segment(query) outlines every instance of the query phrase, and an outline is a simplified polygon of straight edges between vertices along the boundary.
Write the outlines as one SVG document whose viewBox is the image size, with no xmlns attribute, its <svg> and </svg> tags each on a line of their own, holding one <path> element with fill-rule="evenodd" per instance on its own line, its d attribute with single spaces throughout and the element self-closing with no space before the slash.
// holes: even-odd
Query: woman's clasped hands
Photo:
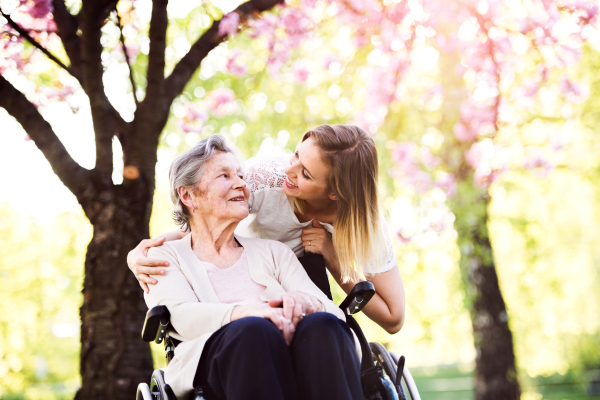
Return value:
<svg viewBox="0 0 600 400">
<path fill-rule="evenodd" d="M 279 298 L 269 300 L 268 304 L 239 305 L 234 308 L 231 315 L 231 321 L 251 316 L 269 319 L 281 332 L 287 344 L 290 345 L 296 327 L 306 316 L 316 312 L 324 311 L 324 305 L 317 297 L 303 292 L 296 291 L 287 293 Z"/>
</svg>

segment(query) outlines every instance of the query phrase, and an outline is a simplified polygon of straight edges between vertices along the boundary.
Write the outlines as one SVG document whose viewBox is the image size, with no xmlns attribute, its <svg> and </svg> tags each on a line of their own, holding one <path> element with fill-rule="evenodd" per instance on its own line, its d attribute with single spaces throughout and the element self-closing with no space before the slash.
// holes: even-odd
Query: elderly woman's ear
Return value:
<svg viewBox="0 0 600 400">
<path fill-rule="evenodd" d="M 182 203 L 188 208 L 193 210 L 195 207 L 193 201 L 191 188 L 186 186 L 182 186 L 178 188 L 177 187 L 177 191 Z"/>
</svg>

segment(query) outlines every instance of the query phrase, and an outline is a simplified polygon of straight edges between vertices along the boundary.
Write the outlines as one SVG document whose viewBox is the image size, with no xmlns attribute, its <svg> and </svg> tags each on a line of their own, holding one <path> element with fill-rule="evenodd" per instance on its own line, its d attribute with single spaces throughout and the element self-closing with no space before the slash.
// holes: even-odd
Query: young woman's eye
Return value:
<svg viewBox="0 0 600 400">
<path fill-rule="evenodd" d="M 307 179 L 311 179 L 306 173 L 304 169 L 302 172 L 303 177 Z"/>
</svg>

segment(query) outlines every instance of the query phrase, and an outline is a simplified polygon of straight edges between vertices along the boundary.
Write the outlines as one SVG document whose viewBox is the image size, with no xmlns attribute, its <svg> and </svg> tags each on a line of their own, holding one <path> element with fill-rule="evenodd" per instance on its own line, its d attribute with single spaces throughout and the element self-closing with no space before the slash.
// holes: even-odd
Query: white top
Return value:
<svg viewBox="0 0 600 400">
<path fill-rule="evenodd" d="M 166 305 L 171 315 L 170 321 L 175 332 L 171 332 L 172 337 L 183 341 L 176 347 L 174 357 L 166 368 L 165 377 L 179 399 L 184 400 L 191 398 L 193 381 L 204 345 L 213 332 L 230 322 L 232 310 L 237 303 L 223 303 L 215 291 L 207 272 L 206 263 L 198 259 L 191 246 L 191 233 L 181 239 L 167 242 L 160 246 L 149 249 L 148 256 L 169 261 L 170 265 L 164 268 L 166 272 L 165 276 L 157 275 L 158 285 L 150 285 L 150 292 L 143 295 L 149 308 L 159 305 Z M 314 295 L 325 305 L 325 311 L 345 320 L 344 314 L 310 279 L 296 257 L 287 246 L 275 241 L 241 237 L 236 235 L 236 239 L 244 248 L 247 259 L 248 272 L 252 281 L 265 288 L 258 297 L 263 302 L 278 298 L 289 292 L 300 291 Z"/>
<path fill-rule="evenodd" d="M 208 262 L 202 262 L 207 272 L 211 284 L 217 296 L 222 303 L 231 304 L 231 303 L 242 304 L 259 304 L 264 302 L 260 299 L 260 295 L 265 291 L 266 287 L 258 284 L 252 280 L 250 274 L 245 249 L 239 259 L 231 266 L 227 268 L 220 268 L 213 264 Z"/>
<path fill-rule="evenodd" d="M 312 225 L 312 220 L 303 223 L 299 221 L 282 189 L 286 176 L 284 170 L 289 164 L 289 155 L 249 159 L 246 164 L 245 180 L 251 192 L 249 200 L 250 216 L 240 223 L 236 231 L 239 235 L 275 240 L 285 244 L 293 250 L 297 257 L 304 256 L 304 249 L 301 238 L 302 230 Z M 382 211 L 380 211 L 381 221 L 384 232 L 387 252 L 384 265 L 372 266 L 367 270 L 373 273 L 380 273 L 388 271 L 397 266 L 397 262 L 393 250 L 386 222 Z M 333 233 L 333 225 L 319 221 L 328 232 Z"/>
</svg>

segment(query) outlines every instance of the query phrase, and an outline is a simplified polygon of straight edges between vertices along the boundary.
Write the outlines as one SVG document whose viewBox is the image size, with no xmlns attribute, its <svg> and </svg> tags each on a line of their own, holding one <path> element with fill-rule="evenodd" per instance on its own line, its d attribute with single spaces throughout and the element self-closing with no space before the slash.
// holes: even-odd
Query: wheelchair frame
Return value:
<svg viewBox="0 0 600 400">
<path fill-rule="evenodd" d="M 359 282 L 354 287 L 340 306 L 345 315 L 348 324 L 358 337 L 361 347 L 362 354 L 361 365 L 361 381 L 365 400 L 421 400 L 415 383 L 409 370 L 405 365 L 405 356 L 399 357 L 387 351 L 381 344 L 374 342 L 368 342 L 353 315 L 361 311 L 376 292 L 371 282 Z M 142 332 L 142 339 L 147 342 L 164 343 L 167 365 L 174 356 L 174 349 L 180 342 L 169 335 L 170 321 L 170 314 L 166 306 L 157 306 L 150 309 L 147 313 Z M 138 385 L 136 400 L 177 400 L 169 386 L 165 381 L 163 369 L 156 369 L 152 375 L 150 385 L 144 382 Z M 209 400 L 208 395 L 200 388 L 194 388 L 194 400 Z"/>
</svg>

